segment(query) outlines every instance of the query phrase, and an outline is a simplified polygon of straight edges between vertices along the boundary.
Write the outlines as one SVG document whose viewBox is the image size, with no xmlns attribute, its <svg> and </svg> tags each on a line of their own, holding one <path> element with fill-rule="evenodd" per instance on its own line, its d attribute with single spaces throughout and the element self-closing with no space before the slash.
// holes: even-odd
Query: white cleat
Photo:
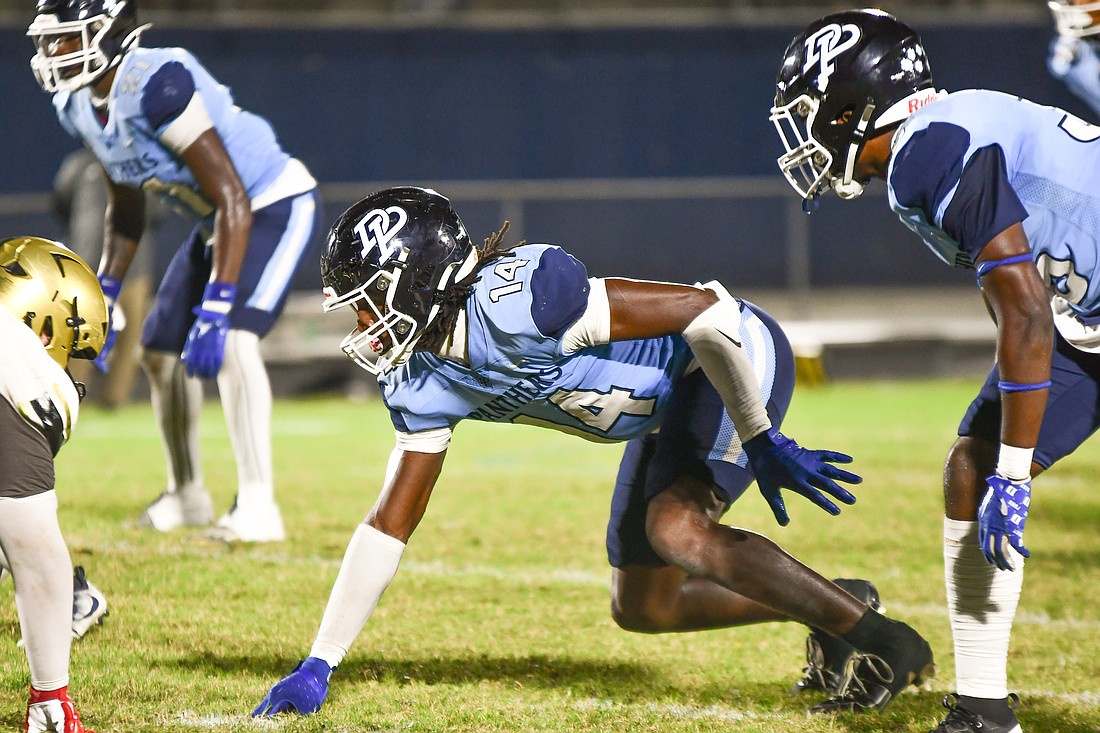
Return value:
<svg viewBox="0 0 1100 733">
<path fill-rule="evenodd" d="M 188 491 L 172 492 L 166 491 L 156 500 L 148 506 L 138 520 L 138 525 L 149 527 L 162 532 L 166 532 L 186 526 L 208 526 L 214 517 L 211 499 L 208 493 L 202 489 L 193 489 Z"/>
<path fill-rule="evenodd" d="M 90 628 L 103 622 L 104 617 L 108 616 L 108 606 L 106 596 L 97 588 L 86 579 L 83 566 L 75 566 L 74 571 L 74 591 L 72 617 L 72 630 L 74 639 L 81 639 Z"/>
<path fill-rule="evenodd" d="M 219 519 L 215 527 L 203 533 L 206 538 L 227 543 L 241 542 L 245 543 L 278 542 L 285 540 L 285 529 L 278 505 L 274 501 L 261 504 L 243 507 L 235 503 L 232 509 Z"/>
</svg>

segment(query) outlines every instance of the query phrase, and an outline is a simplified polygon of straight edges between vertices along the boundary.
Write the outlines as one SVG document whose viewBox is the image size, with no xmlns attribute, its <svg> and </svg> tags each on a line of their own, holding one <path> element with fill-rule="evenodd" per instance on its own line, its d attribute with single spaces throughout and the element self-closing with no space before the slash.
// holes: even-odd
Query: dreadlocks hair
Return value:
<svg viewBox="0 0 1100 733">
<path fill-rule="evenodd" d="M 441 307 L 439 315 L 424 331 L 413 351 L 438 352 L 453 335 L 453 331 L 461 311 L 480 276 L 481 270 L 491 263 L 504 258 L 516 256 L 512 250 L 525 244 L 525 239 L 509 246 L 503 243 L 504 236 L 510 227 L 510 222 L 505 220 L 500 229 L 484 239 L 484 244 L 476 248 L 477 266 L 474 271 L 461 280 L 450 285 L 441 296 Z"/>
</svg>

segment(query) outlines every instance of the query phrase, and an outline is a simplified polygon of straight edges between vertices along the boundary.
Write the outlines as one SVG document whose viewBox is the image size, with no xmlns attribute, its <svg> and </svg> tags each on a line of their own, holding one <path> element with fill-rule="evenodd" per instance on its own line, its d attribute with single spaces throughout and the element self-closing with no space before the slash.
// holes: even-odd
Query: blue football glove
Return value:
<svg viewBox="0 0 1100 733">
<path fill-rule="evenodd" d="M 311 656 L 299 663 L 292 672 L 274 685 L 252 713 L 252 717 L 269 717 L 286 712 L 295 712 L 301 715 L 308 715 L 318 712 L 327 695 L 329 680 L 334 669 L 324 660 Z"/>
<path fill-rule="evenodd" d="M 114 346 L 118 332 L 125 328 L 125 320 L 121 309 L 117 304 L 123 282 L 105 275 L 99 275 L 98 280 L 103 293 L 108 315 L 109 325 L 104 344 L 93 363 L 101 372 L 107 372 L 109 368 L 107 361 L 108 355 Z"/>
<path fill-rule="evenodd" d="M 751 469 L 761 492 L 770 505 L 778 524 L 785 527 L 790 521 L 779 489 L 785 488 L 795 491 L 833 515 L 840 514 L 840 509 L 820 492 L 824 491 L 845 504 L 853 504 L 857 499 L 834 480 L 857 484 L 863 480 L 860 476 L 836 467 L 830 463 L 851 463 L 852 457 L 835 451 L 805 449 L 773 427 L 747 441 L 744 445 Z"/>
<path fill-rule="evenodd" d="M 188 375 L 211 379 L 216 377 L 223 363 L 226 336 L 229 329 L 229 315 L 237 290 L 236 285 L 214 282 L 206 284 L 202 304 L 193 311 L 197 317 L 189 332 L 181 357 Z"/>
<path fill-rule="evenodd" d="M 988 562 L 1003 570 L 1014 571 L 1015 567 L 1006 546 L 1011 545 L 1019 554 L 1026 558 L 1031 556 L 1023 543 L 1023 533 L 1030 504 L 1031 480 L 1013 481 L 995 474 L 986 479 L 988 488 L 978 511 L 979 541 L 982 552 Z"/>
</svg>

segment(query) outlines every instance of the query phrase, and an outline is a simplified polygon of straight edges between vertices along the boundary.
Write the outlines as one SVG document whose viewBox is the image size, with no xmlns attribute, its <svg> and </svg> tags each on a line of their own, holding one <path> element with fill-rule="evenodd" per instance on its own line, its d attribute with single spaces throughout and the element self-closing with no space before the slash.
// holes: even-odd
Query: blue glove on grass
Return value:
<svg viewBox="0 0 1100 733">
<path fill-rule="evenodd" d="M 216 377 L 223 363 L 226 337 L 229 327 L 229 313 L 232 308 L 237 289 L 236 285 L 215 282 L 206 284 L 202 304 L 193 311 L 197 317 L 189 332 L 181 357 L 188 375 L 211 379 Z"/>
<path fill-rule="evenodd" d="M 1014 481 L 995 474 L 986 479 L 988 488 L 978 511 L 979 541 L 984 558 L 999 569 L 1012 571 L 1016 569 L 1006 547 L 1010 545 L 1025 558 L 1030 557 L 1030 553 L 1023 544 L 1023 534 L 1030 504 L 1031 480 Z"/>
<path fill-rule="evenodd" d="M 325 660 L 311 656 L 299 663 L 292 672 L 274 685 L 252 713 L 252 717 L 270 717 L 280 713 L 293 712 L 302 715 L 311 715 L 319 710 L 327 695 L 329 678 L 334 670 Z"/>
<path fill-rule="evenodd" d="M 759 489 L 769 504 L 779 525 L 786 526 L 790 521 L 779 489 L 785 488 L 795 491 L 833 515 L 840 514 L 840 509 L 820 492 L 824 491 L 845 504 L 852 505 L 857 499 L 838 484 L 836 480 L 858 485 L 862 480 L 860 476 L 831 465 L 831 463 L 851 463 L 852 457 L 835 451 L 805 449 L 773 427 L 744 443 L 744 448 Z"/>
</svg>

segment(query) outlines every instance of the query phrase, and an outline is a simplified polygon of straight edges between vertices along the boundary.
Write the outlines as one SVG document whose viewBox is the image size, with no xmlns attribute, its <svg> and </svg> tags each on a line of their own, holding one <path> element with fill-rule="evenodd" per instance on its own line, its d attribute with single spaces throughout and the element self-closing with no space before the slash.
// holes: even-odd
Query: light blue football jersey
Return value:
<svg viewBox="0 0 1100 733">
<path fill-rule="evenodd" d="M 971 267 L 983 246 L 1008 227 L 1020 221 L 1031 245 L 1032 256 L 1051 293 L 1062 297 L 1083 318 L 1100 314 L 1100 129 L 1058 108 L 1043 106 L 1001 92 L 970 90 L 951 94 L 916 111 L 897 132 L 887 180 L 889 201 L 893 210 L 941 259 L 956 266 Z"/>
<path fill-rule="evenodd" d="M 109 95 L 107 119 L 103 121 L 93 106 L 89 88 L 54 94 L 53 103 L 62 127 L 97 155 L 113 182 L 153 190 L 191 218 L 211 220 L 215 207 L 202 195 L 190 170 L 158 139 L 168 125 L 185 109 L 193 94 L 199 94 L 249 197 L 253 199 L 270 185 L 286 167 L 290 157 L 283 151 L 269 122 L 236 106 L 229 89 L 217 82 L 190 52 L 177 48 L 138 48 L 128 51 L 119 66 Z"/>
<path fill-rule="evenodd" d="M 466 356 L 462 362 L 417 351 L 407 363 L 379 377 L 382 393 L 396 428 L 408 432 L 452 426 L 464 419 L 506 423 L 523 423 L 556 428 L 598 441 L 621 441 L 647 434 L 656 428 L 671 395 L 673 382 L 681 377 L 692 357 L 687 343 L 679 336 L 619 342 L 587 348 L 571 354 L 563 354 L 562 335 L 584 310 L 589 288 L 585 267 L 557 246 L 538 244 L 517 247 L 513 256 L 485 265 L 465 308 Z"/>
</svg>

